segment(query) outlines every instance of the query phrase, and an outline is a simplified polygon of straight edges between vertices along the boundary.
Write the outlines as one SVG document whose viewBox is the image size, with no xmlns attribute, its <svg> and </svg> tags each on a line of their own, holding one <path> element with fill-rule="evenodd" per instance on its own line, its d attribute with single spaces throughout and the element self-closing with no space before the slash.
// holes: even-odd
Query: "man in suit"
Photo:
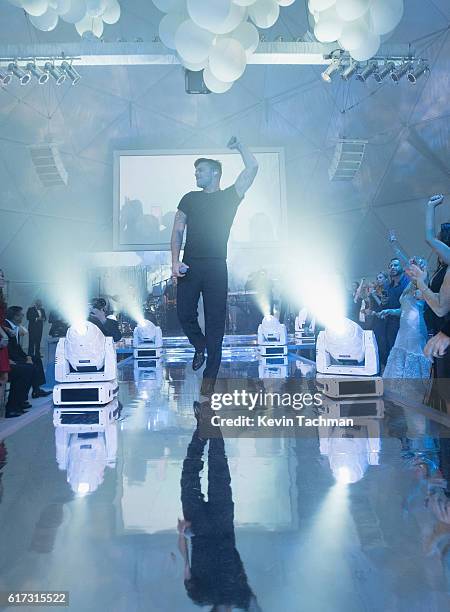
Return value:
<svg viewBox="0 0 450 612">
<path fill-rule="evenodd" d="M 3 328 L 7 333 L 9 338 L 8 349 L 11 371 L 9 375 L 9 379 L 11 386 L 5 414 L 7 418 L 19 416 L 25 412 L 31 405 L 28 401 L 28 396 L 30 388 L 32 388 L 32 397 L 35 398 L 51 395 L 51 391 L 45 391 L 39 387 L 46 382 L 40 357 L 33 358 L 25 353 L 20 345 L 19 338 L 19 330 L 24 317 L 23 309 L 18 306 L 10 306 L 7 310 Z"/>
<path fill-rule="evenodd" d="M 40 347 L 43 331 L 43 326 L 46 319 L 46 314 L 41 301 L 42 300 L 36 299 L 35 304 L 28 309 L 26 315 L 28 322 L 29 342 L 28 355 L 32 357 L 40 357 Z"/>
</svg>

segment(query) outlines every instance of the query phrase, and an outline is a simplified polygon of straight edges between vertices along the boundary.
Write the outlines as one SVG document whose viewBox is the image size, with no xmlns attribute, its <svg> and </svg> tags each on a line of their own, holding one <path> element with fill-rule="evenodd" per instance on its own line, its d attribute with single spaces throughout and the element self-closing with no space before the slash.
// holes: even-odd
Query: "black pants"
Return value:
<svg viewBox="0 0 450 612">
<path fill-rule="evenodd" d="M 225 326 L 228 283 L 227 265 L 225 260 L 210 258 L 199 258 L 184 262 L 190 266 L 184 278 L 179 278 L 177 282 L 177 308 L 179 320 L 184 332 L 193 346 L 198 351 L 203 351 L 206 347 L 207 355 L 206 367 L 203 374 L 203 378 L 216 379 L 220 366 L 222 354 L 222 344 Z M 200 295 L 202 293 L 205 317 L 205 336 L 202 332 L 198 322 L 198 304 Z"/>
<path fill-rule="evenodd" d="M 183 464 L 181 480 L 181 498 L 184 518 L 192 523 L 193 532 L 197 535 L 212 535 L 227 532 L 234 535 L 234 504 L 232 500 L 231 480 L 227 458 L 225 452 L 224 441 L 222 437 L 213 438 L 209 439 L 208 460 L 208 501 L 205 501 L 201 488 L 200 475 L 203 469 L 203 454 L 208 441 L 199 437 L 198 427 L 194 433 Z"/>
<path fill-rule="evenodd" d="M 33 357 L 40 357 L 40 348 L 42 337 L 43 332 L 43 328 L 42 324 L 40 325 L 29 326 L 29 341 L 28 354 Z"/>
<path fill-rule="evenodd" d="M 23 363 L 19 363 L 11 366 L 11 370 L 9 374 L 10 390 L 7 405 L 8 408 L 18 408 L 28 399 L 28 395 L 31 387 L 35 391 L 39 390 L 40 386 L 45 383 L 45 376 L 43 370 L 42 361 L 37 357 L 33 364 Z"/>
<path fill-rule="evenodd" d="M 389 356 L 391 350 L 395 343 L 395 342 L 399 328 L 400 322 L 399 317 L 395 316 L 387 316 L 386 319 L 386 361 Z"/>
</svg>

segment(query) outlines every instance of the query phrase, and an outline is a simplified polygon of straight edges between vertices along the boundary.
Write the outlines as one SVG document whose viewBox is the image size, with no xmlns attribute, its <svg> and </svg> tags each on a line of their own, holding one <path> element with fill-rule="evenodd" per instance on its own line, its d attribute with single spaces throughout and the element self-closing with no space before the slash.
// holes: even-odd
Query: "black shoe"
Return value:
<svg viewBox="0 0 450 612">
<path fill-rule="evenodd" d="M 13 408 L 6 408 L 5 413 L 5 418 L 13 418 L 21 416 L 25 414 L 23 410 L 19 408 L 15 407 Z"/>
<path fill-rule="evenodd" d="M 214 393 L 215 381 L 214 379 L 203 378 L 201 387 L 200 391 L 200 395 L 207 397 L 211 396 Z"/>
<path fill-rule="evenodd" d="M 32 407 L 32 404 L 30 402 L 26 401 L 22 403 L 20 407 L 23 410 L 28 409 Z"/>
<path fill-rule="evenodd" d="M 197 371 L 203 364 L 205 360 L 205 352 L 203 351 L 195 351 L 194 357 L 192 363 L 192 367 L 194 371 Z"/>
<path fill-rule="evenodd" d="M 52 391 L 46 391 L 42 389 L 38 389 L 38 391 L 33 391 L 32 394 L 32 398 L 46 397 L 52 394 Z"/>
</svg>

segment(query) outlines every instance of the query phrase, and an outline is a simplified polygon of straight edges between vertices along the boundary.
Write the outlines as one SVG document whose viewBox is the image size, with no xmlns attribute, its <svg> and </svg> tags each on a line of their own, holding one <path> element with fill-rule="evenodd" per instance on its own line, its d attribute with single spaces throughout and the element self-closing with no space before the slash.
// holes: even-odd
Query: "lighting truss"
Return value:
<svg viewBox="0 0 450 612">
<path fill-rule="evenodd" d="M 82 78 L 73 64 L 78 58 L 69 58 L 64 55 L 53 58 L 18 58 L 4 58 L 0 57 L 0 86 L 6 86 L 12 83 L 16 80 L 22 85 L 26 85 L 30 83 L 36 82 L 40 85 L 44 85 L 52 79 L 58 87 L 67 81 L 74 85 L 78 84 Z"/>
</svg>

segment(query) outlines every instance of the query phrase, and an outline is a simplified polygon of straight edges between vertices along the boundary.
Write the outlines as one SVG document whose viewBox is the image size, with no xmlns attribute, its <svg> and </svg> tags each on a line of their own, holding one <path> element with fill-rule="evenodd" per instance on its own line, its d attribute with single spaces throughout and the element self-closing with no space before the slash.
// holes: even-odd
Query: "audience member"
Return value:
<svg viewBox="0 0 450 612">
<path fill-rule="evenodd" d="M 26 317 L 28 321 L 29 346 L 28 353 L 31 357 L 40 357 L 40 348 L 42 337 L 44 322 L 47 320 L 45 311 L 43 307 L 40 299 L 36 299 L 34 305 L 27 309 Z"/>
<path fill-rule="evenodd" d="M 61 317 L 60 313 L 56 310 L 50 311 L 48 320 L 50 325 L 49 336 L 56 338 L 65 337 L 69 326 L 67 322 Z"/>
<path fill-rule="evenodd" d="M 93 300 L 90 314 L 88 320 L 99 328 L 105 336 L 112 336 L 115 342 L 120 340 L 122 336 L 119 327 L 118 321 L 110 316 L 107 316 L 106 311 L 106 301 L 102 298 L 97 298 Z"/>
<path fill-rule="evenodd" d="M 33 358 L 25 353 L 20 345 L 20 328 L 24 317 L 23 310 L 20 306 L 10 306 L 7 310 L 3 328 L 9 336 L 8 351 L 11 370 L 9 376 L 11 386 L 8 401 L 6 407 L 6 417 L 12 417 L 21 415 L 25 410 L 31 406 L 27 400 L 30 388 L 32 388 L 32 398 L 44 397 L 50 395 L 52 391 L 45 391 L 39 387 L 45 383 L 45 376 L 40 358 Z"/>
<path fill-rule="evenodd" d="M 8 352 L 7 345 L 8 347 L 8 337 L 6 333 L 2 328 L 2 327 L 6 313 L 6 304 L 3 293 L 5 285 L 5 278 L 2 270 L 0 268 L 0 383 L 5 384 L 8 379 L 8 373 L 10 370 Z"/>
<path fill-rule="evenodd" d="M 369 319 L 367 323 L 367 329 L 372 329 L 375 335 L 379 353 L 380 365 L 384 366 L 387 360 L 386 341 L 386 337 L 385 330 L 386 324 L 385 320 L 376 315 L 385 308 L 387 300 L 387 296 L 388 276 L 386 272 L 380 272 L 377 276 L 375 282 L 369 285 L 368 295 L 367 299 L 368 305 L 366 313 Z"/>
<path fill-rule="evenodd" d="M 400 302 L 400 298 L 403 292 L 409 284 L 409 280 L 404 271 L 398 257 L 391 259 L 389 266 L 389 273 L 390 281 L 387 288 L 387 298 L 384 310 L 386 314 L 382 319 L 384 318 L 385 324 L 384 330 L 386 347 L 386 356 L 387 358 L 395 342 L 399 328 L 400 320 L 399 316 L 393 313 L 394 311 L 398 312 L 401 307 Z"/>
</svg>

